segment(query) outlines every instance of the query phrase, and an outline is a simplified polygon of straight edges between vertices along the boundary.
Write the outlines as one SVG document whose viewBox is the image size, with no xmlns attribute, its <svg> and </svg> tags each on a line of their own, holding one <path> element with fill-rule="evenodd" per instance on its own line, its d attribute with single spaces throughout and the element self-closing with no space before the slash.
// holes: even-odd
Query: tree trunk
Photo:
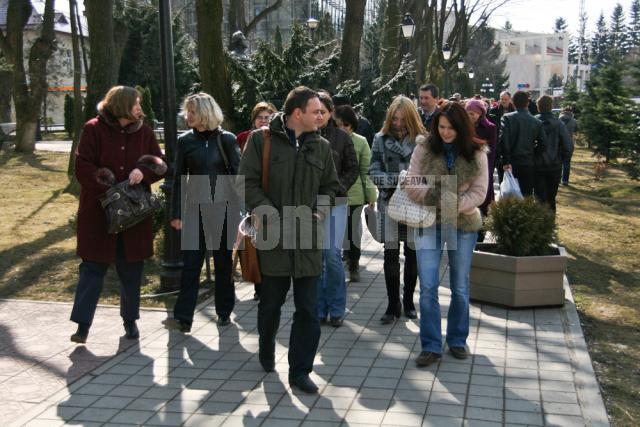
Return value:
<svg viewBox="0 0 640 427">
<path fill-rule="evenodd" d="M 363 31 L 366 0 L 352 0 L 347 3 L 346 10 L 345 25 L 343 35 L 340 61 L 341 63 L 341 72 L 340 79 L 343 81 L 349 79 L 357 80 L 359 75 L 360 53 L 361 42 Z"/>
<path fill-rule="evenodd" d="M 231 130 L 235 130 L 233 115 L 233 105 L 231 81 L 229 72 L 226 62 L 226 53 L 223 46 L 222 25 L 223 9 L 222 0 L 196 0 L 197 30 L 199 61 L 199 66 L 203 90 L 213 96 L 222 109 L 225 115 L 225 126 Z"/>
<path fill-rule="evenodd" d="M 27 84 L 27 73 L 24 65 L 23 30 L 32 12 L 33 8 L 30 1 L 16 0 L 10 0 L 7 9 L 7 24 L 6 35 L 0 30 L 0 46 L 8 62 L 12 65 L 13 97 L 16 114 L 16 151 L 31 153 L 35 150 L 35 139 L 38 117 L 43 100 L 47 90 L 46 71 L 47 63 L 54 50 L 54 0 L 46 0 L 40 35 L 34 42 L 29 52 L 28 64 L 29 76 Z"/>
<path fill-rule="evenodd" d="M 101 100 L 110 88 L 117 83 L 119 60 L 115 60 L 117 55 L 114 35 L 113 8 L 114 0 L 84 0 L 89 34 L 90 54 L 90 67 L 87 74 L 87 92 L 85 102 L 85 119 L 95 116 L 97 103 Z"/>
<path fill-rule="evenodd" d="M 0 71 L 0 122 L 4 123 L 7 122 L 11 122 L 11 107 L 12 85 L 12 75 L 11 71 L 5 70 L 7 71 Z"/>
<path fill-rule="evenodd" d="M 73 140 L 69 158 L 68 173 L 71 185 L 76 184 L 75 171 L 75 152 L 79 141 L 81 129 L 83 124 L 83 114 L 81 86 L 82 64 L 80 50 L 80 46 L 77 16 L 75 13 L 77 3 L 76 0 L 69 0 L 69 6 L 71 18 L 70 20 L 72 32 L 72 41 L 73 63 L 74 76 L 73 80 L 74 100 L 74 107 Z"/>
<path fill-rule="evenodd" d="M 397 71 L 400 64 L 400 55 L 399 50 L 400 46 L 400 12 L 398 0 L 389 0 L 386 8 L 383 32 L 381 43 L 380 68 L 380 74 L 383 80 L 392 78 Z"/>
</svg>

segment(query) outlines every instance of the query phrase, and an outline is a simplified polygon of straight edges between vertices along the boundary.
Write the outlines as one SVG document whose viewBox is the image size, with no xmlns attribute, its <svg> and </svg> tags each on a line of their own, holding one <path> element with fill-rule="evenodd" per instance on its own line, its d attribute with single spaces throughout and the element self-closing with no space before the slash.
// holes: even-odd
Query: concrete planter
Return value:
<svg viewBox="0 0 640 427">
<path fill-rule="evenodd" d="M 511 307 L 552 306 L 564 305 L 564 295 L 563 280 L 566 267 L 566 251 L 561 247 L 556 248 L 558 255 L 525 257 L 518 257 L 495 254 L 491 252 L 491 248 L 496 248 L 494 243 L 478 243 L 474 252 L 470 274 L 470 298 L 477 301 Z"/>
</svg>

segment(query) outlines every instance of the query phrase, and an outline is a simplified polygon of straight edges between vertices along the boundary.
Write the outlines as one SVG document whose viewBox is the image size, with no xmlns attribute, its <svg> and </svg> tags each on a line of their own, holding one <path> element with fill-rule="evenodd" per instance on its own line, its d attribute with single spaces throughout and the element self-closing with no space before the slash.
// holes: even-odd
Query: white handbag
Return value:
<svg viewBox="0 0 640 427">
<path fill-rule="evenodd" d="M 436 216 L 436 208 L 422 205 L 417 203 L 411 199 L 401 185 L 407 175 L 407 171 L 400 171 L 397 187 L 389 201 L 387 208 L 387 214 L 393 219 L 398 222 L 414 228 L 423 228 L 431 226 L 435 222 Z"/>
</svg>

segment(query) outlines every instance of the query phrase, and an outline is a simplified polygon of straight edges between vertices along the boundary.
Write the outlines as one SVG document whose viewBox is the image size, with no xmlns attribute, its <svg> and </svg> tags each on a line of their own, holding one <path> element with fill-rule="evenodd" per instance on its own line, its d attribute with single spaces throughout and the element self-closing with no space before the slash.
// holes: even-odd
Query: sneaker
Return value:
<svg viewBox="0 0 640 427">
<path fill-rule="evenodd" d="M 466 347 L 450 347 L 449 350 L 450 354 L 457 359 L 462 360 L 466 359 L 468 356 L 468 354 L 465 348 Z"/>
<path fill-rule="evenodd" d="M 431 352 L 424 352 L 424 351 L 420 353 L 420 354 L 416 359 L 416 365 L 421 367 L 425 367 L 437 362 L 441 359 L 441 355 L 437 353 Z"/>
</svg>

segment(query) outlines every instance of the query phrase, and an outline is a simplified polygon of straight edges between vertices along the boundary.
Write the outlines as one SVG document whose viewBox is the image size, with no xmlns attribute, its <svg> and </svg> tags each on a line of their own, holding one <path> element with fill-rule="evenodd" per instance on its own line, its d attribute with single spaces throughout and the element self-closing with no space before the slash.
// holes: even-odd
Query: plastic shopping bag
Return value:
<svg viewBox="0 0 640 427">
<path fill-rule="evenodd" d="M 515 197 L 519 199 L 524 199 L 518 181 L 513 175 L 511 171 L 505 171 L 504 173 L 503 180 L 500 186 L 500 195 L 502 198 L 509 197 Z"/>
</svg>

